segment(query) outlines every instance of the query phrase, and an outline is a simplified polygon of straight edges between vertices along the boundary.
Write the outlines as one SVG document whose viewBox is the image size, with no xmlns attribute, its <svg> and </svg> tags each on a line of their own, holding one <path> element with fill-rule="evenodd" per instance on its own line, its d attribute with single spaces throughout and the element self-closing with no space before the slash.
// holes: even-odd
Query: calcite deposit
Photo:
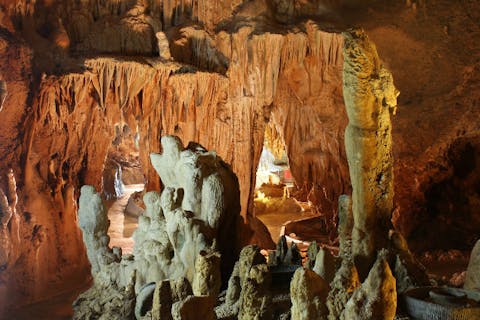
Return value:
<svg viewBox="0 0 480 320">
<path fill-rule="evenodd" d="M 393 320 L 396 314 L 397 303 L 396 284 L 384 252 L 380 252 L 375 263 L 369 273 L 367 277 L 358 290 L 355 291 L 345 306 L 344 315 L 344 319 L 357 319 L 361 320 L 366 319 L 376 319 Z"/>
<path fill-rule="evenodd" d="M 275 128 L 274 144 L 286 150 L 294 179 L 317 213 L 323 215 L 331 240 L 335 238 L 336 223 L 349 205 L 336 206 L 339 195 L 351 193 L 350 179 L 358 187 L 353 196 L 353 215 L 356 219 L 353 236 L 340 237 L 340 256 L 346 259 L 352 246 L 357 260 L 365 260 L 358 269 L 362 279 L 366 277 L 380 247 L 391 246 L 389 264 L 395 276 L 408 273 L 399 291 L 415 282 L 408 270 L 409 256 L 395 246 L 396 240 L 388 237 L 390 214 L 395 228 L 408 240 L 413 255 L 425 249 L 461 249 L 469 252 L 478 238 L 480 228 L 478 191 L 480 148 L 478 122 L 479 115 L 480 34 L 478 1 L 251 0 L 200 1 L 126 0 L 0 0 L 0 179 L 2 220 L 0 250 L 0 314 L 9 318 L 26 304 L 51 298 L 62 292 L 89 284 L 90 269 L 77 215 L 81 185 L 92 185 L 100 195 L 111 194 L 104 182 L 119 170 L 109 170 L 119 128 L 129 127 L 139 148 L 137 182 L 146 184 L 146 191 L 160 191 L 161 181 L 150 162 L 150 152 L 160 152 L 160 136 L 172 134 L 214 150 L 237 173 L 240 192 L 241 217 L 230 240 L 238 248 L 255 242 L 265 249 L 275 248 L 266 229 L 255 216 L 253 200 L 256 171 L 267 128 Z M 391 132 L 394 144 L 388 145 L 389 129 L 384 120 L 390 99 L 394 96 L 388 75 L 373 59 L 361 66 L 375 66 L 372 81 L 358 81 L 342 74 L 344 60 L 352 62 L 344 52 L 353 38 L 341 33 L 354 24 L 364 28 L 402 93 L 398 98 L 399 109 Z M 379 162 L 378 166 L 360 161 L 373 176 L 349 175 L 345 144 L 344 129 L 348 122 L 362 133 L 379 148 L 366 148 L 362 155 Z M 344 98 L 342 78 L 359 90 L 374 90 L 374 99 L 364 101 L 377 112 L 365 112 L 364 116 L 382 120 L 375 136 L 364 126 L 355 126 L 345 108 L 356 110 L 359 103 Z M 395 154 L 395 167 L 391 169 L 389 160 L 371 153 L 377 150 L 379 155 Z M 139 257 L 145 266 L 155 265 L 157 256 Z M 11 169 L 16 181 L 16 192 L 10 192 Z M 142 218 L 142 225 L 153 230 L 157 226 Z M 371 196 L 358 193 L 372 187 Z M 166 239 L 152 238 L 149 245 Z M 393 172 L 396 178 L 393 182 L 387 178 Z M 371 234 L 370 225 L 380 226 Z M 362 208 L 357 199 L 365 200 Z M 120 256 L 118 248 L 111 253 Z"/>
<path fill-rule="evenodd" d="M 480 290 L 480 240 L 478 240 L 471 253 L 469 262 L 466 274 L 464 286 L 465 289 L 474 290 Z"/>
<path fill-rule="evenodd" d="M 121 250 L 109 248 L 108 226 L 109 222 L 101 198 L 92 186 L 82 186 L 79 213 L 79 222 L 91 267 L 94 283 L 90 289 L 79 297 L 75 303 L 75 317 L 81 319 L 90 314 L 109 314 L 122 304 L 111 304 L 108 296 L 103 295 L 103 291 L 112 283 L 112 288 L 107 290 L 110 294 L 113 289 L 121 299 L 132 299 L 126 293 L 132 294 L 130 286 L 134 286 L 135 312 L 137 319 L 143 317 L 155 305 L 151 313 L 156 315 L 166 313 L 165 308 L 171 305 L 173 319 L 192 319 L 195 313 L 187 310 L 198 304 L 206 303 L 196 297 L 187 300 L 188 295 L 194 294 L 212 300 L 207 311 L 213 314 L 213 306 L 222 284 L 222 270 L 226 281 L 236 258 L 235 251 L 235 243 L 229 242 L 225 238 L 236 228 L 235 224 L 240 214 L 238 203 L 238 184 L 235 176 L 231 171 L 215 153 L 207 151 L 198 144 L 190 144 L 186 149 L 179 138 L 165 135 L 162 139 L 162 154 L 151 154 L 152 160 L 165 186 L 161 194 L 154 191 L 149 192 L 144 196 L 145 210 L 139 221 L 139 225 L 134 235 L 135 244 L 133 255 L 121 255 Z M 168 284 L 162 280 L 175 280 Z M 161 301 L 162 296 L 170 297 Z"/>
<path fill-rule="evenodd" d="M 292 320 L 303 320 L 312 319 L 327 320 L 328 312 L 326 305 L 327 296 L 330 289 L 327 281 L 319 275 L 312 271 L 307 269 L 299 268 L 295 273 L 292 279 L 290 289 L 290 294 L 292 303 L 291 316 Z"/>
<path fill-rule="evenodd" d="M 345 134 L 345 143 L 353 191 L 352 196 L 353 225 L 352 238 L 352 252 L 363 276 L 375 258 L 376 250 L 387 246 L 388 235 L 386 231 L 390 229 L 393 209 L 393 167 L 392 144 L 390 112 L 395 113 L 399 92 L 394 86 L 392 76 L 379 59 L 375 46 L 368 38 L 364 32 L 356 30 L 345 34 L 343 85 L 344 98 L 349 121 Z"/>
</svg>

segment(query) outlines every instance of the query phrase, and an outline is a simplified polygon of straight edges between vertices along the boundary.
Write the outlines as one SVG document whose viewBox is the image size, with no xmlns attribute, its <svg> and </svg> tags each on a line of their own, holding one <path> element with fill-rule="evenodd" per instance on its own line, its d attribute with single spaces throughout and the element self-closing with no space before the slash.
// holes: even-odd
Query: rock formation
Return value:
<svg viewBox="0 0 480 320">
<path fill-rule="evenodd" d="M 467 270 L 465 279 L 464 288 L 470 290 L 480 290 L 480 240 L 478 240 L 471 253 L 471 254 Z"/>
<path fill-rule="evenodd" d="M 312 319 L 325 320 L 327 319 L 328 311 L 326 304 L 327 296 L 330 289 L 328 283 L 320 276 L 311 270 L 300 268 L 296 270 L 291 282 L 290 289 L 290 294 L 292 303 L 291 316 L 292 320 L 305 320 Z"/>
<path fill-rule="evenodd" d="M 315 260 L 315 264 L 312 270 L 319 275 L 325 280 L 327 284 L 331 282 L 334 278 L 335 274 L 337 270 L 337 259 L 333 256 L 329 250 L 325 248 L 321 248 L 318 253 Z"/>
<path fill-rule="evenodd" d="M 354 293 L 360 286 L 360 279 L 355 265 L 351 259 L 343 259 L 340 267 L 336 273 L 334 279 L 330 285 L 331 289 L 328 295 L 326 303 L 329 311 L 328 318 L 330 320 L 342 319 L 341 320 L 346 319 L 343 312 L 347 303 Z"/>
<path fill-rule="evenodd" d="M 318 211 L 324 213 L 333 230 L 339 195 L 351 193 L 343 137 L 347 120 L 342 96 L 343 32 L 345 24 L 362 26 L 377 46 L 380 55 L 394 75 L 396 85 L 401 89 L 400 108 L 393 130 L 396 165 L 394 224 L 417 250 L 438 247 L 472 248 L 479 230 L 477 189 L 479 178 L 478 84 L 480 80 L 478 6 L 477 1 L 412 1 L 408 7 L 401 1 L 388 3 L 347 0 L 295 1 L 222 1 L 50 0 L 46 1 L 4 0 L 0 6 L 0 75 L 9 94 L 0 93 L 2 129 L 0 133 L 0 187 L 7 195 L 8 171 L 13 168 L 17 181 L 17 212 L 9 221 L 9 241 L 2 240 L 1 252 L 8 253 L 8 263 L 2 265 L 0 275 L 0 310 L 48 298 L 72 286 L 72 278 L 87 279 L 88 261 L 77 224 L 77 201 L 82 184 L 92 185 L 101 193 L 104 168 L 115 137 L 115 126 L 127 124 L 134 131 L 141 149 L 140 160 L 148 191 L 160 189 L 160 181 L 149 161 L 149 153 L 160 149 L 160 135 L 176 134 L 186 141 L 197 141 L 209 149 L 215 149 L 239 176 L 243 222 L 236 234 L 238 247 L 264 239 L 262 246 L 272 248 L 273 244 L 255 218 L 252 204 L 256 165 L 261 151 L 267 122 L 275 126 L 286 148 L 295 180 L 307 190 L 312 190 L 310 199 Z M 162 59 L 157 36 L 162 31 L 168 43 L 172 60 Z M 355 11 L 343 10 L 350 4 L 359 4 Z"/>
<path fill-rule="evenodd" d="M 217 320 L 214 312 L 215 298 L 210 296 L 194 296 L 192 295 L 187 297 L 187 298 L 172 305 L 172 312 L 173 320 L 194 320 L 198 319 L 213 320 Z"/>
<path fill-rule="evenodd" d="M 345 306 L 344 315 L 344 319 L 357 319 L 361 320 L 372 319 L 378 319 L 393 320 L 396 314 L 397 300 L 396 283 L 387 261 L 385 252 L 380 252 L 377 259 L 368 276 L 359 289 L 355 291 Z"/>
<path fill-rule="evenodd" d="M 295 243 L 292 242 L 290 246 L 287 243 L 286 237 L 283 234 L 279 239 L 277 243 L 276 250 L 271 252 L 267 262 L 271 266 L 290 266 L 294 265 L 301 266 L 302 264 L 302 258 L 300 252 Z"/>
<path fill-rule="evenodd" d="M 250 293 L 255 295 L 257 299 L 263 299 L 266 304 L 268 302 L 269 278 L 264 267 L 252 272 L 249 286 L 247 282 L 252 268 L 258 265 L 262 266 L 265 265 L 265 258 L 261 255 L 259 246 L 251 245 L 245 247 L 240 251 L 239 259 L 235 264 L 234 268 L 228 283 L 228 287 L 226 293 L 224 310 L 217 311 L 232 315 L 237 315 L 239 314 L 242 303 L 249 305 L 250 310 L 245 311 L 244 316 L 246 317 L 256 310 L 254 308 L 258 311 L 264 310 L 268 314 L 268 305 L 262 306 L 261 301 L 254 301 L 247 294 L 245 290 L 249 287 Z M 261 292 L 255 293 L 258 288 Z M 243 303 L 243 299 L 246 299 Z"/>
<path fill-rule="evenodd" d="M 394 87 L 392 75 L 382 64 L 378 56 L 375 46 L 362 30 L 344 33 L 345 39 L 344 54 L 343 91 L 349 122 L 345 134 L 345 143 L 353 191 L 352 198 L 352 208 L 354 220 L 352 235 L 352 253 L 363 277 L 375 259 L 376 250 L 386 247 L 388 242 L 388 233 L 393 206 L 393 166 L 390 112 L 396 113 L 398 90 Z"/>
<path fill-rule="evenodd" d="M 347 258 L 350 256 L 352 248 L 352 235 L 353 223 L 352 201 L 350 196 L 344 195 L 340 195 L 338 202 L 338 225 L 339 247 L 339 256 L 343 258 Z"/>
<path fill-rule="evenodd" d="M 92 186 L 83 186 L 80 199 L 79 223 L 83 236 L 94 279 L 94 286 L 79 297 L 75 303 L 75 316 L 81 318 L 91 313 L 101 314 L 103 308 L 108 315 L 121 305 L 115 304 L 98 303 L 109 299 L 101 293 L 110 283 L 113 287 L 107 291 L 124 299 L 131 299 L 131 286 L 134 286 L 134 298 L 136 297 L 135 314 L 138 319 L 144 316 L 153 307 L 151 314 L 155 316 L 166 313 L 165 309 L 172 304 L 172 315 L 174 319 L 192 318 L 195 313 L 190 308 L 200 303 L 212 300 L 207 313 L 213 314 L 213 306 L 222 282 L 221 265 L 227 275 L 232 271 L 228 269 L 232 261 L 224 261 L 225 257 L 235 257 L 235 243 L 225 242 L 218 253 L 216 244 L 235 229 L 235 222 L 239 216 L 238 193 L 235 176 L 215 153 L 207 152 L 201 145 L 191 144 L 186 150 L 177 137 L 167 136 L 162 138 L 163 154 L 152 154 L 152 160 L 165 186 L 161 195 L 154 191 L 149 192 L 144 196 L 145 210 L 139 221 L 139 225 L 134 234 L 135 245 L 133 255 L 121 255 L 121 251 L 108 248 L 109 238 L 107 234 L 109 222 L 99 195 Z M 192 285 L 194 294 L 205 298 L 187 298 L 192 292 Z M 164 279 L 171 279 L 168 285 Z"/>
<path fill-rule="evenodd" d="M 92 186 L 83 186 L 81 190 L 81 195 L 79 201 L 79 209 L 78 213 L 79 217 L 79 226 L 82 230 L 83 240 L 86 247 L 87 254 L 91 267 L 91 272 L 95 275 L 100 272 L 102 266 L 108 264 L 115 259 L 112 250 L 107 247 L 111 239 L 108 235 L 108 229 L 110 224 L 108 219 L 107 214 L 100 196 Z"/>
<path fill-rule="evenodd" d="M 195 272 L 192 287 L 194 295 L 199 296 L 210 296 L 216 298 L 220 292 L 221 284 L 221 257 L 218 252 L 208 253 L 204 251 L 199 253 L 195 262 Z"/>
<path fill-rule="evenodd" d="M 239 301 L 239 309 L 238 320 L 245 320 L 256 319 L 261 320 L 270 320 L 273 316 L 271 308 L 272 299 L 270 290 L 271 278 L 267 264 L 258 264 L 253 266 L 252 266 L 242 284 L 242 288 Z"/>
</svg>

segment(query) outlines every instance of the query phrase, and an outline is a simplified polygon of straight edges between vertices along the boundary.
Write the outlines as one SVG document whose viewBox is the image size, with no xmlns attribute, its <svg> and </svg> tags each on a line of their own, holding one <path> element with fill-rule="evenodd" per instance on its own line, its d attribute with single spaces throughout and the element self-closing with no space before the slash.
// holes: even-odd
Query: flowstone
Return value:
<svg viewBox="0 0 480 320">
<path fill-rule="evenodd" d="M 87 251 L 88 257 L 92 265 L 93 287 L 79 297 L 75 303 L 75 318 L 82 319 L 93 312 L 102 313 L 103 308 L 124 308 L 125 304 L 107 305 L 98 302 L 110 299 L 105 293 L 127 300 L 126 289 L 135 286 L 133 299 L 137 301 L 136 316 L 138 320 L 148 314 L 158 317 L 170 310 L 172 304 L 178 303 L 177 314 L 183 314 L 188 306 L 197 304 L 197 299 L 184 300 L 193 293 L 192 285 L 196 295 L 209 296 L 215 299 L 219 292 L 223 277 L 230 274 L 235 258 L 235 243 L 229 239 L 240 213 L 238 183 L 236 177 L 228 166 L 213 152 L 209 152 L 199 145 L 191 142 L 186 150 L 177 137 L 167 136 L 162 138 L 163 154 L 151 154 L 152 164 L 159 174 L 165 187 L 162 193 L 152 191 L 145 194 L 144 201 L 146 208 L 139 220 L 138 227 L 134 234 L 135 245 L 132 255 L 121 256 L 121 250 L 117 248 L 113 250 L 108 247 L 109 239 L 107 233 L 109 225 L 107 214 L 100 197 L 91 186 L 83 186 L 80 199 L 79 221 Z M 109 312 L 111 319 L 121 319 L 121 311 L 116 317 L 114 311 Z M 169 279 L 169 285 L 162 281 Z"/>
</svg>

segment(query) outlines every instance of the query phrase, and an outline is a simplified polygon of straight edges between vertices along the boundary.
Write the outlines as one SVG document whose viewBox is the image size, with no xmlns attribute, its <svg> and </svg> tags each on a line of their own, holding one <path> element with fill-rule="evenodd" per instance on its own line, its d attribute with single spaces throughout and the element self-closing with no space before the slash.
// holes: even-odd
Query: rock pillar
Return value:
<svg viewBox="0 0 480 320">
<path fill-rule="evenodd" d="M 361 276 L 364 277 L 374 262 L 377 250 L 386 246 L 388 239 L 388 233 L 393 205 L 393 162 L 390 111 L 395 112 L 397 97 L 399 93 L 394 86 L 392 75 L 382 64 L 378 56 L 375 46 L 362 30 L 354 30 L 345 33 L 343 80 L 343 93 L 349 122 L 345 134 L 345 144 L 353 191 L 352 198 L 352 206 L 354 221 L 352 236 L 352 252 Z"/>
</svg>

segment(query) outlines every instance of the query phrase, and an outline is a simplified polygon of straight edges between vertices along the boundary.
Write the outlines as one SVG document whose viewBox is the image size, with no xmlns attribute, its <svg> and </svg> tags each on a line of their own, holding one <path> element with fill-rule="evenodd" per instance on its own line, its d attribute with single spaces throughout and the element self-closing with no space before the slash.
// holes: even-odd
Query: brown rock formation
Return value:
<svg viewBox="0 0 480 320">
<path fill-rule="evenodd" d="M 302 320 L 313 319 L 326 320 L 328 313 L 326 303 L 329 287 L 328 282 L 311 270 L 300 268 L 294 273 L 290 286 L 290 292 L 292 303 L 291 313 L 292 315 L 292 320 Z"/>
<path fill-rule="evenodd" d="M 450 239 L 453 233 L 458 241 L 445 241 L 442 246 L 472 246 L 479 229 L 478 206 L 478 122 L 479 44 L 478 1 L 445 1 L 425 2 L 414 10 L 402 3 L 363 2 L 356 11 L 342 11 L 342 6 L 360 1 L 198 1 L 54 1 L 0 0 L 0 67 L 3 107 L 0 112 L 0 186 L 8 198 L 8 174 L 11 167 L 17 181 L 17 212 L 7 225 L 24 239 L 9 247 L 9 263 L 0 272 L 0 293 L 12 304 L 37 300 L 58 292 L 71 275 L 86 276 L 88 266 L 76 220 L 76 201 L 81 183 L 93 184 L 100 191 L 104 164 L 115 136 L 115 124 L 126 124 L 140 135 L 140 161 L 150 189 L 161 185 L 147 161 L 149 151 L 159 151 L 159 136 L 166 134 L 175 134 L 214 150 L 232 166 L 240 181 L 244 222 L 261 230 L 253 216 L 251 197 L 256 166 L 263 143 L 265 125 L 271 120 L 284 140 L 296 182 L 314 190 L 312 199 L 321 211 L 334 220 L 337 196 L 350 190 L 343 136 L 347 121 L 342 95 L 341 79 L 343 37 L 331 30 L 343 30 L 344 23 L 363 26 L 391 71 L 402 94 L 393 132 L 395 163 L 395 226 L 418 244 L 433 246 L 440 242 L 426 241 L 424 237 Z M 160 62 L 156 34 L 161 31 L 168 38 L 172 58 L 184 64 Z M 237 237 L 250 239 L 253 232 L 246 227 Z M 106 52 L 116 57 L 97 57 Z M 305 23 L 306 16 L 316 22 Z M 0 299 L 1 310 L 6 299 Z"/>
<path fill-rule="evenodd" d="M 356 263 L 363 277 L 372 264 L 377 250 L 387 247 L 388 233 L 393 205 L 393 165 L 390 111 L 396 109 L 398 92 L 394 86 L 392 76 L 388 70 L 382 65 L 374 45 L 363 31 L 353 31 L 345 34 L 343 91 L 349 122 L 345 134 L 345 142 L 353 191 L 352 198 L 352 208 L 354 221 L 352 233 L 352 253 Z"/>
</svg>

